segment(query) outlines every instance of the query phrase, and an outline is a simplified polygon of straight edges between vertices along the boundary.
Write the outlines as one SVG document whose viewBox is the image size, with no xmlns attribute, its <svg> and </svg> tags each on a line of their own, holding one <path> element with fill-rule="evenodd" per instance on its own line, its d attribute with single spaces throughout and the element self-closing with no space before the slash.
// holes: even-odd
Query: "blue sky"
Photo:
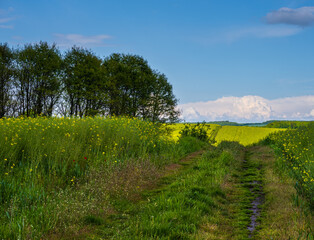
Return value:
<svg viewBox="0 0 314 240">
<path fill-rule="evenodd" d="M 173 0 L 96 0 L 90 1 L 84 0 L 0 0 L 0 42 L 7 42 L 12 46 L 43 41 L 56 42 L 61 49 L 66 49 L 75 44 L 92 49 L 98 56 L 103 57 L 115 52 L 138 54 L 147 59 L 152 68 L 166 74 L 181 105 L 219 100 L 227 98 L 242 99 L 246 96 L 259 96 L 251 104 L 260 106 L 259 100 L 272 101 L 278 99 L 298 99 L 302 96 L 314 96 L 314 0 L 301 0 L 297 1 L 281 0 Z M 298 119 L 314 119 L 314 98 L 307 101 L 307 107 Z M 192 110 L 197 112 L 194 118 L 198 120 L 215 120 L 196 110 L 195 105 Z M 241 118 L 235 119 L 241 121 L 258 120 L 253 117 L 249 119 Z M 294 118 L 288 114 L 285 118 Z M 226 113 L 225 118 L 232 116 Z M 309 113 L 313 110 L 313 116 Z"/>
</svg>

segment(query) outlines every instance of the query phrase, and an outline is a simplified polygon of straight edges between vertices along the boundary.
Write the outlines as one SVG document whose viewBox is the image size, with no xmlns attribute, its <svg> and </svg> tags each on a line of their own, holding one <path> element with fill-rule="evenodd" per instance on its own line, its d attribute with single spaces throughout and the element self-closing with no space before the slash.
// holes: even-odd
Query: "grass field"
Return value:
<svg viewBox="0 0 314 240">
<path fill-rule="evenodd" d="M 38 239 L 53 228 L 65 229 L 78 219 L 83 219 L 85 214 L 90 211 L 97 211 L 100 205 L 106 205 L 109 192 L 122 191 L 120 186 L 112 187 L 110 180 L 116 178 L 111 174 L 127 168 L 136 168 L 140 174 L 146 171 L 148 176 L 153 174 L 149 172 L 175 161 L 184 156 L 189 152 L 196 151 L 203 145 L 195 139 L 182 140 L 175 142 L 164 138 L 164 132 L 157 126 L 149 122 L 131 118 L 94 118 L 74 119 L 52 118 L 2 118 L 0 122 L 0 177 L 0 239 L 20 239 L 25 238 Z M 107 188 L 97 196 L 91 192 L 103 188 Z M 61 207 L 67 209 L 66 214 L 62 213 Z M 108 180 L 107 184 L 104 180 Z"/>
<path fill-rule="evenodd" d="M 311 227 L 313 210 L 313 144 L 313 125 L 295 130 L 280 131 L 274 128 L 220 126 L 215 124 L 205 125 L 208 136 L 207 142 L 203 142 L 194 137 L 180 137 L 180 133 L 185 124 L 160 125 L 134 118 L 46 118 L 22 118 L 0 119 L 0 239 L 218 239 L 247 239 L 251 233 L 246 226 L 251 224 L 251 203 L 258 194 L 265 197 L 266 203 L 260 207 L 262 214 L 255 220 L 262 222 L 260 229 L 251 236 L 257 239 L 285 239 L 287 232 L 279 230 L 291 226 L 290 218 L 302 219 L 287 233 L 302 239 L 309 239 L 313 236 Z M 251 144 L 256 144 L 260 140 L 274 148 L 278 157 L 276 161 L 269 147 L 259 145 L 246 147 Z M 283 186 L 280 178 L 275 176 L 276 172 L 290 179 Z M 202 149 L 202 156 L 185 158 L 183 157 Z M 273 225 L 272 219 L 277 219 L 276 232 L 266 230 Z M 275 211 L 270 209 L 277 209 L 276 204 L 291 207 Z M 289 204 L 291 197 L 288 193 L 294 194 L 294 203 Z M 283 197 L 276 197 L 280 190 Z M 292 192 L 295 184 L 296 193 Z"/>
</svg>

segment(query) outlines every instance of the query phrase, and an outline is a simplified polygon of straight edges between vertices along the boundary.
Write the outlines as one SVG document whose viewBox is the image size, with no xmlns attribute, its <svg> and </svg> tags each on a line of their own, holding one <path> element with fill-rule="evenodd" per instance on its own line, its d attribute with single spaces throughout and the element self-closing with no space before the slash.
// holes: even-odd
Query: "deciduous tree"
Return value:
<svg viewBox="0 0 314 240">
<path fill-rule="evenodd" d="M 12 83 L 14 71 L 14 66 L 13 68 L 14 60 L 14 53 L 12 49 L 11 50 L 5 42 L 4 44 L 0 44 L 0 118 L 1 118 L 7 115 L 11 106 L 12 102 Z"/>
</svg>

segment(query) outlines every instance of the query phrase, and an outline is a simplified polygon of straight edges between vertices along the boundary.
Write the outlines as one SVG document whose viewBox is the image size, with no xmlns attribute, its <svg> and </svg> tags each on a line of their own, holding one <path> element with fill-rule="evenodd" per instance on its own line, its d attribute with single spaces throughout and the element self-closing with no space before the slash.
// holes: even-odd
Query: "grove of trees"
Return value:
<svg viewBox="0 0 314 240">
<path fill-rule="evenodd" d="M 180 113 L 176 110 L 177 100 L 173 93 L 172 87 L 165 75 L 151 68 L 146 60 L 137 55 L 115 53 L 103 59 L 99 58 L 90 50 L 74 46 L 63 54 L 59 50 L 55 44 L 49 45 L 46 41 L 35 44 L 27 44 L 17 49 L 10 48 L 7 43 L 0 44 L 0 118 L 24 116 L 30 117 L 55 115 L 67 117 L 106 116 L 133 116 L 157 122 L 172 122 L 177 121 Z"/>
</svg>

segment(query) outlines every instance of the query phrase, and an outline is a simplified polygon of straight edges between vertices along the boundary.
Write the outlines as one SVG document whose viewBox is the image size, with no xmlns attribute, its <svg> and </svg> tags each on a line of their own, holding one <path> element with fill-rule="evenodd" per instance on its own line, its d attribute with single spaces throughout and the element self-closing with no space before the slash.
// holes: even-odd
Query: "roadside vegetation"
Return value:
<svg viewBox="0 0 314 240">
<path fill-rule="evenodd" d="M 130 117 L 56 118 L 39 117 L 35 118 L 21 118 L 1 118 L 0 123 L 0 133 L 1 185 L 0 198 L 1 202 L 0 237 L 4 239 L 199 239 L 285 239 L 288 235 L 301 239 L 313 239 L 313 174 L 313 125 L 293 130 L 280 131 L 273 129 L 240 127 L 228 134 L 221 126 L 204 124 L 180 125 L 179 139 L 173 140 L 175 125 L 158 124 Z M 274 153 L 269 146 L 257 144 L 246 147 L 240 144 L 250 133 L 252 143 L 262 139 L 262 143 L 274 147 Z M 224 141 L 235 135 L 240 135 L 232 139 L 237 141 Z M 274 132 L 266 138 L 261 138 L 270 132 Z M 299 220 L 291 222 L 291 218 Z M 217 141 L 220 131 L 223 131 Z"/>
<path fill-rule="evenodd" d="M 1 177 L 0 202 L 1 200 L 0 237 L 6 239 L 29 238 L 39 238 L 44 234 L 55 228 L 59 230 L 65 229 L 75 221 L 81 218 L 90 211 L 97 211 L 101 209 L 97 204 L 104 207 L 109 211 L 106 200 L 108 191 L 119 191 L 128 183 L 116 179 L 122 186 L 113 187 L 109 177 L 126 168 L 138 169 L 139 173 L 146 168 L 147 173 L 146 178 L 150 175 L 149 171 L 156 171 L 166 164 L 177 161 L 188 153 L 199 150 L 202 145 L 199 140 L 187 137 L 175 143 L 164 136 L 164 132 L 155 124 L 146 121 L 130 118 L 87 118 L 79 119 L 43 118 L 1 118 L 0 123 L 1 136 L 0 141 Z M 110 190 L 103 192 L 93 193 L 97 185 Z"/>
<path fill-rule="evenodd" d="M 107 235 L 100 235 L 106 231 L 99 231 L 99 237 L 104 237 L 107 239 L 195 239 L 201 225 L 220 208 L 221 203 L 226 202 L 226 196 L 221 186 L 226 176 L 237 163 L 231 153 L 226 150 L 210 148 L 202 156 L 193 159 L 189 162 L 184 160 L 179 163 L 186 167 L 178 173 L 162 179 L 169 184 L 160 186 L 153 191 L 143 193 L 143 201 L 133 206 L 131 211 L 128 209 L 120 212 L 120 216 L 125 217 L 117 221 L 113 221 L 105 227 L 111 229 L 111 234 Z"/>
<path fill-rule="evenodd" d="M 270 144 L 274 148 L 275 152 L 278 157 L 278 167 L 284 172 L 288 173 L 291 178 L 295 181 L 295 187 L 298 194 L 295 198 L 296 203 L 300 203 L 301 199 L 305 199 L 313 213 L 314 207 L 314 148 L 313 144 L 314 134 L 314 122 L 303 124 L 296 130 L 290 130 L 271 135 L 264 140 L 265 143 Z M 298 196 L 301 196 L 300 200 Z"/>
</svg>

